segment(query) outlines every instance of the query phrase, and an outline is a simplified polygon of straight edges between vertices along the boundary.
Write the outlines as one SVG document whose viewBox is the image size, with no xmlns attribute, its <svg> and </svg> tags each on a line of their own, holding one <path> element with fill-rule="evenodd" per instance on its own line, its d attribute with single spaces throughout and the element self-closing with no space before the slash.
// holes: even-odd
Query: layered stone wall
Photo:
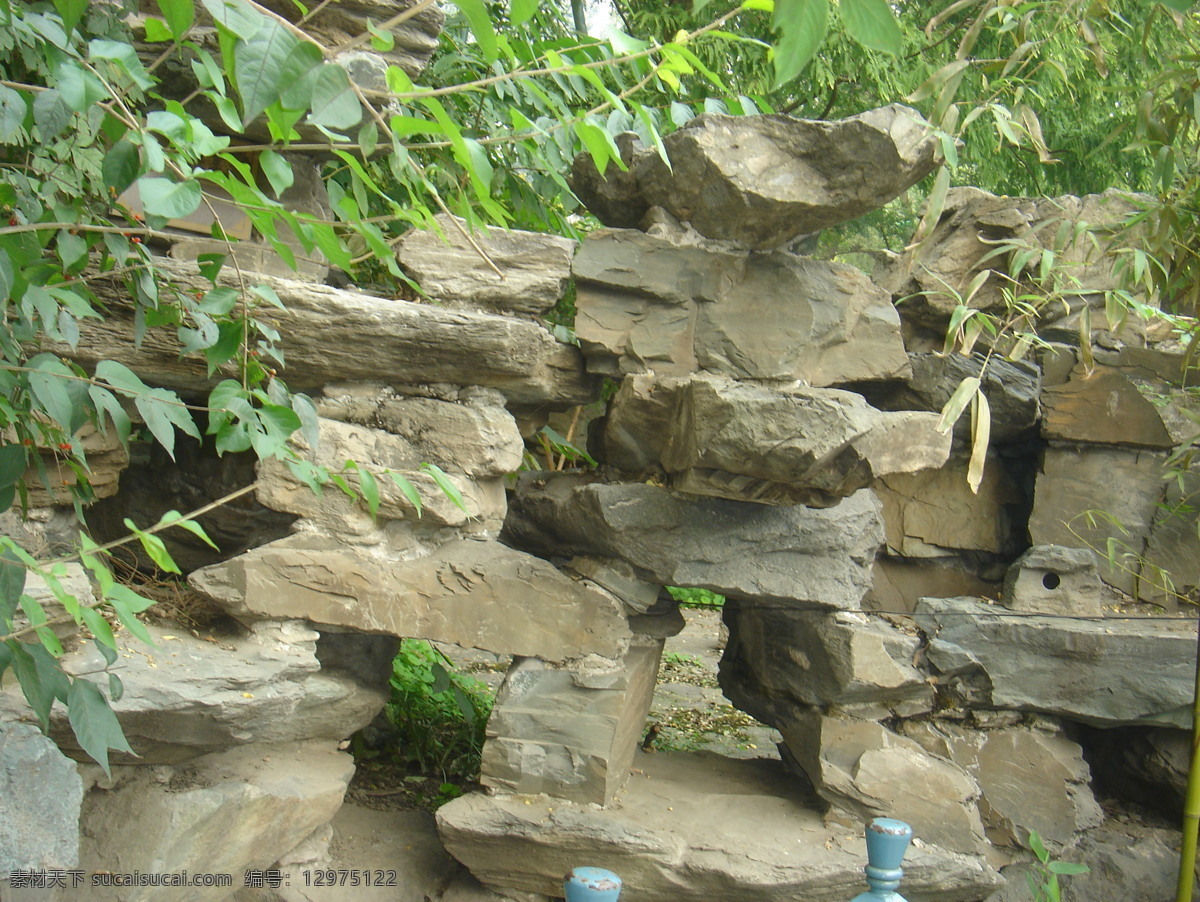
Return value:
<svg viewBox="0 0 1200 902">
<path fill-rule="evenodd" d="M 1152 567 L 1168 567 L 1184 592 L 1198 582 L 1195 524 L 1165 511 L 1190 492 L 1190 475 L 1164 485 L 1161 464 L 1189 432 L 1179 349 L 1149 328 L 1097 333 L 1094 367 L 1065 342 L 1027 363 L 989 362 L 983 384 L 994 412 L 993 447 L 979 492 L 966 489 L 966 435 L 936 429 L 939 409 L 980 360 L 930 352 L 930 338 L 950 313 L 935 302 L 892 304 L 933 279 L 963 287 L 978 264 L 978 236 L 1043 236 L 1048 210 L 1032 202 L 957 192 L 924 257 L 901 259 L 875 281 L 854 268 L 793 252 L 800 238 L 883 205 L 937 167 L 936 142 L 914 112 L 896 105 L 837 123 L 703 116 L 667 139 L 673 165 L 623 139 L 629 171 L 605 182 L 581 160 L 574 177 L 580 195 L 606 224 L 576 248 L 560 239 L 497 230 L 478 239 L 507 276 L 498 281 L 443 221 L 444 238 L 414 233 L 399 246 L 400 261 L 437 303 L 411 303 L 289 278 L 269 277 L 288 313 L 280 314 L 289 385 L 312 392 L 321 418 L 319 441 L 301 450 L 316 464 L 355 463 L 378 475 L 378 514 L 333 489 L 316 495 L 279 461 L 223 474 L 255 485 L 255 503 L 231 519 L 227 554 L 189 549 L 189 583 L 228 617 L 224 632 L 153 628 L 153 648 L 120 633 L 124 697 L 113 704 L 134 752 L 106 778 L 91 764 L 69 765 L 19 722 L 30 718 L 13 686 L 3 687 L 0 753 L 58 761 L 38 792 L 61 803 L 54 836 L 5 840 L 0 868 L 59 863 L 91 870 L 239 872 L 285 860 L 301 845 L 318 859 L 353 768 L 340 744 L 382 709 L 397 639 L 415 636 L 514 657 L 488 727 L 481 782 L 487 787 L 438 811 L 445 845 L 483 881 L 510 893 L 553 894 L 566 869 L 596 854 L 624 875 L 633 899 L 847 899 L 861 888 L 862 853 L 844 840 L 850 825 L 878 813 L 905 818 L 923 841 L 909 859 L 908 898 L 970 901 L 991 897 L 1035 830 L 1057 850 L 1104 842 L 1085 749 L 1113 730 L 1132 731 L 1152 750 L 1122 764 L 1150 785 L 1176 787 L 1178 771 L 1144 766 L 1187 727 L 1194 620 L 1150 620 L 1125 592 L 1166 600 Z M 728 596 L 721 686 L 734 704 L 781 731 L 783 763 L 636 759 L 664 639 L 683 626 L 666 586 L 701 587 Z M 114 316 L 80 338 L 78 360 L 119 359 L 155 383 L 198 392 L 208 373 L 164 339 L 133 347 L 112 289 Z M 603 377 L 614 389 L 588 440 L 599 469 L 520 473 L 524 441 L 548 416 L 600 398 Z M 112 457 L 110 521 L 147 504 L 150 462 Z M 575 280 L 579 348 L 559 342 L 537 321 Z M 10 530 L 30 544 L 67 537 L 51 506 Z M 1119 199 L 1059 200 L 1054 212 L 1098 223 Z M 1119 535 L 1132 554 L 1122 567 L 1101 566 L 1094 551 Z M 75 643 L 63 665 L 79 675 L 101 670 L 85 643 Z M 1051 339 L 1077 333 L 1075 308 L 1043 328 Z M 224 899 L 218 888 L 173 896 L 162 891 L 109 897 Z M 56 710 L 49 733 L 72 755 L 65 712 Z M 463 499 L 456 505 L 421 465 L 436 464 Z M 1104 290 L 1103 260 L 1077 260 Z M 416 486 L 420 505 L 387 475 L 395 472 Z M 181 261 L 167 267 L 184 282 L 196 272 Z"/>
</svg>

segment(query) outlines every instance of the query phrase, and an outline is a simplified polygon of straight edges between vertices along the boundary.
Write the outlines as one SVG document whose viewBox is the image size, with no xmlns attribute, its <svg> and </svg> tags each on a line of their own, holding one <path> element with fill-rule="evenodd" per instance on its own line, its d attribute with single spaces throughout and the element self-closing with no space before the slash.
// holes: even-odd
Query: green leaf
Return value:
<svg viewBox="0 0 1200 902">
<path fill-rule="evenodd" d="M 159 525 L 173 525 L 187 530 L 199 538 L 215 550 L 220 550 L 197 521 L 185 517 L 176 510 L 170 510 L 162 515 L 159 521 Z"/>
<path fill-rule="evenodd" d="M 19 92 L 5 86 L 0 86 L 0 143 L 7 143 L 16 136 L 22 127 L 27 111 L 27 107 L 24 96 Z"/>
<path fill-rule="evenodd" d="M 101 171 L 105 187 L 113 189 L 117 194 L 123 193 L 137 178 L 140 168 L 140 158 L 137 147 L 124 138 L 114 144 L 105 156 L 102 164 Z"/>
<path fill-rule="evenodd" d="M 1090 868 L 1086 865 L 1069 862 L 1057 861 L 1048 863 L 1047 867 L 1051 872 L 1058 875 L 1067 876 L 1082 875 L 1090 872 Z"/>
<path fill-rule="evenodd" d="M 498 46 L 497 39 L 486 4 L 480 0 L 452 0 L 467 19 L 473 34 L 485 59 L 489 63 L 494 62 L 498 57 Z"/>
<path fill-rule="evenodd" d="M 1194 4 L 1194 0 L 1156 0 L 1159 4 L 1175 11 L 1184 13 L 1191 9 Z"/>
<path fill-rule="evenodd" d="M 6 614 L 0 620 L 8 619 L 16 609 L 24 589 L 28 572 L 25 564 L 15 555 L 11 549 L 6 549 L 0 556 L 0 613 Z"/>
<path fill-rule="evenodd" d="M 128 518 L 124 518 L 124 523 L 131 533 L 136 535 L 146 553 L 159 568 L 170 573 L 180 573 L 179 569 L 173 560 L 164 543 L 158 536 L 140 529 Z"/>
<path fill-rule="evenodd" d="M 38 93 L 33 104 L 34 120 L 43 143 L 49 143 L 59 136 L 66 128 L 71 118 L 72 112 L 61 92 L 55 89 Z"/>
<path fill-rule="evenodd" d="M 109 688 L 109 692 L 112 702 L 119 702 L 124 695 L 124 686 L 118 675 L 110 672 L 108 675 Z M 105 648 L 102 644 L 100 647 Z"/>
<path fill-rule="evenodd" d="M 93 39 L 88 46 L 89 56 L 93 59 L 102 59 L 117 64 L 140 89 L 145 90 L 155 84 L 142 64 L 134 47 L 128 42 L 99 39 Z"/>
<path fill-rule="evenodd" d="M 12 666 L 25 698 L 45 729 L 49 729 L 49 714 L 55 700 L 67 696 L 67 679 L 59 667 L 58 663 L 42 645 L 22 643 L 11 639 L 7 645 L 12 653 Z"/>
<path fill-rule="evenodd" d="M 328 63 L 319 69 L 313 86 L 310 119 L 313 124 L 335 129 L 348 129 L 358 124 L 362 118 L 362 109 L 358 98 L 352 88 L 345 70 L 339 65 Z"/>
<path fill-rule="evenodd" d="M 145 421 L 152 434 L 174 460 L 174 428 L 197 439 L 201 437 L 199 431 L 185 407 L 174 393 L 164 389 L 155 388 L 135 398 L 135 405 Z"/>
<path fill-rule="evenodd" d="M 884 52 L 898 57 L 902 50 L 902 35 L 894 14 L 885 0 L 840 0 L 839 10 L 847 32 L 853 39 L 868 49 Z"/>
<path fill-rule="evenodd" d="M 86 606 L 81 608 L 80 613 L 84 623 L 91 632 L 99 645 L 114 649 L 116 643 L 116 639 L 108 622 L 96 608 Z"/>
<path fill-rule="evenodd" d="M 29 382 L 34 396 L 45 413 L 66 432 L 70 433 L 74 431 L 72 427 L 79 413 L 68 389 L 64 376 L 73 378 L 74 374 L 62 363 L 49 355 L 39 355 L 38 362 L 34 364 L 35 370 L 29 374 Z"/>
<path fill-rule="evenodd" d="M 469 513 L 461 494 L 457 487 L 450 479 L 447 474 L 436 465 L 431 463 L 422 463 L 420 469 L 429 474 L 440 490 L 458 507 L 465 513 Z"/>
<path fill-rule="evenodd" d="M 248 41 L 267 20 L 261 15 L 257 13 L 243 0 L 202 0 L 204 6 L 216 23 L 233 35 Z"/>
<path fill-rule="evenodd" d="M 1035 854 L 1042 863 L 1048 862 L 1050 857 L 1049 853 L 1045 846 L 1039 833 L 1034 829 L 1029 836 L 1029 847 Z"/>
<path fill-rule="evenodd" d="M 273 150 L 266 150 L 260 156 L 260 164 L 277 198 L 294 183 L 294 174 L 291 166 L 283 156 Z"/>
<path fill-rule="evenodd" d="M 422 516 L 423 506 L 421 497 L 418 491 L 409 480 L 400 474 L 393 471 L 387 470 L 386 474 L 412 505 L 417 513 L 418 517 Z"/>
<path fill-rule="evenodd" d="M 514 26 L 518 26 L 529 20 L 537 10 L 539 5 L 538 0 L 512 0 L 510 7 L 510 21 Z"/>
<path fill-rule="evenodd" d="M 191 215 L 199 207 L 202 197 L 201 187 L 197 181 L 191 180 L 180 182 L 175 182 L 169 179 L 155 176 L 145 176 L 136 181 L 144 209 L 148 215 L 162 216 L 167 219 L 181 219 Z"/>
<path fill-rule="evenodd" d="M 174 37 L 168 25 L 162 20 L 155 17 L 147 17 L 144 22 L 145 34 L 145 40 L 152 43 L 173 41 Z"/>
<path fill-rule="evenodd" d="M 194 0 L 157 0 L 158 5 L 176 41 L 182 40 L 193 24 L 195 16 Z"/>
<path fill-rule="evenodd" d="M 22 478 L 27 468 L 26 449 L 19 442 L 0 446 L 0 486 L 9 486 L 14 484 Z"/>
<path fill-rule="evenodd" d="M 75 678 L 71 683 L 67 701 L 69 723 L 81 748 L 111 776 L 107 752 L 111 749 L 134 755 L 125 738 L 119 722 L 104 696 L 94 684 L 83 678 Z"/>
<path fill-rule="evenodd" d="M 269 106 L 280 98 L 284 83 L 282 77 L 291 52 L 299 41 L 281 23 L 271 20 L 265 22 L 251 39 L 237 42 L 234 51 L 236 66 L 236 81 L 243 108 L 243 125 L 247 126 Z"/>
<path fill-rule="evenodd" d="M 54 0 L 54 6 L 62 19 L 65 30 L 69 33 L 75 28 L 87 8 L 88 0 Z"/>
<path fill-rule="evenodd" d="M 780 36 L 774 50 L 775 88 L 779 87 L 798 76 L 812 58 L 823 41 L 828 28 L 828 0 L 780 0 L 775 9 L 772 22 Z"/>
<path fill-rule="evenodd" d="M 313 44 L 306 42 L 299 42 L 290 52 L 283 68 L 280 100 L 284 107 L 293 110 L 307 110 L 311 106 L 314 86 L 317 76 L 323 66 L 324 60 L 320 50 Z"/>
<path fill-rule="evenodd" d="M 359 485 L 370 514 L 373 519 L 377 514 L 380 503 L 378 485 L 374 476 L 364 468 L 357 468 L 359 476 Z"/>
<path fill-rule="evenodd" d="M 95 372 L 97 378 L 105 380 L 115 388 L 133 397 L 149 391 L 149 387 L 134 373 L 122 364 L 111 360 L 103 360 L 97 366 Z"/>
</svg>

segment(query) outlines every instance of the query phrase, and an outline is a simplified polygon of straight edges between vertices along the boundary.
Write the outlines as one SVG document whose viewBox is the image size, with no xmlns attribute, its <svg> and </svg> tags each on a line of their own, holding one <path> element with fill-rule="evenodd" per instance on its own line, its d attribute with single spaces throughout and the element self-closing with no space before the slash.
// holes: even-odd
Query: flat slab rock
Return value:
<svg viewBox="0 0 1200 902">
<path fill-rule="evenodd" d="M 660 753 L 635 757 L 638 770 L 613 807 L 601 809 L 537 796 L 462 796 L 437 811 L 439 832 L 448 850 L 486 884 L 556 896 L 561 892 L 562 875 L 581 862 L 598 862 L 620 874 L 630 898 L 647 902 L 756 902 L 802 899 L 806 902 L 844 902 L 866 888 L 862 872 L 866 859 L 862 830 L 827 826 L 779 761 L 729 759 L 707 753 Z M 926 845 L 910 849 L 904 862 L 904 889 L 909 898 L 933 898 L 946 902 L 986 899 L 1002 881 L 980 857 L 957 854 Z"/>
<path fill-rule="evenodd" d="M 857 609 L 870 584 L 870 569 L 883 538 L 879 503 L 868 489 L 856 493 L 825 509 L 771 505 L 678 495 L 653 484 L 606 484 L 591 477 L 571 474 L 526 473 L 519 478 L 503 534 L 506 543 L 544 555 L 582 554 L 621 559 L 661 585 L 696 587 L 747 600 L 775 601 L 800 607 Z"/>
</svg>

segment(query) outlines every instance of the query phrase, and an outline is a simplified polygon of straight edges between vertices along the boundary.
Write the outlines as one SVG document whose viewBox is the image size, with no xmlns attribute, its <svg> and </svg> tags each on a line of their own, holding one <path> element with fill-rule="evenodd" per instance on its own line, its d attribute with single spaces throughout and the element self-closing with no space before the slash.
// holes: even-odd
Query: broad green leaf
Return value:
<svg viewBox="0 0 1200 902">
<path fill-rule="evenodd" d="M 7 250 L 0 248 L 0 302 L 6 301 L 12 297 L 12 293 L 16 278 L 13 266 Z"/>
<path fill-rule="evenodd" d="M 88 0 L 54 0 L 54 6 L 62 19 L 65 30 L 69 33 L 75 28 L 88 6 Z"/>
<path fill-rule="evenodd" d="M 95 607 L 83 606 L 80 611 L 81 616 L 86 626 L 96 640 L 97 644 L 111 648 L 115 647 L 116 641 L 111 628 L 107 621 Z"/>
<path fill-rule="evenodd" d="M 192 180 L 176 182 L 169 179 L 155 176 L 142 176 L 137 183 L 143 206 L 147 214 L 161 216 L 167 219 L 176 219 L 185 218 L 193 213 L 198 208 L 202 198 L 202 192 L 199 182 Z"/>
<path fill-rule="evenodd" d="M 140 159 L 137 147 L 124 138 L 114 144 L 104 158 L 101 170 L 105 186 L 112 189 L 118 194 L 123 193 L 137 178 L 140 168 Z"/>
<path fill-rule="evenodd" d="M 73 112 L 83 112 L 96 103 L 107 98 L 107 93 L 100 81 L 71 59 L 58 66 L 58 90 L 67 107 Z"/>
<path fill-rule="evenodd" d="M 1061 861 L 1052 861 L 1047 866 L 1051 873 L 1058 875 L 1067 876 L 1082 875 L 1090 872 L 1090 868 L 1086 865 L 1076 863 Z"/>
<path fill-rule="evenodd" d="M 69 723 L 81 748 L 111 776 L 108 755 L 109 749 L 135 755 L 126 740 L 116 717 L 104 696 L 94 684 L 83 678 L 75 678 L 71 683 L 67 701 Z"/>
<path fill-rule="evenodd" d="M 284 82 L 282 77 L 291 52 L 300 41 L 279 22 L 268 20 L 262 25 L 252 38 L 237 42 L 234 51 L 236 66 L 236 83 L 242 99 L 243 115 L 243 125 L 247 126 L 268 106 L 280 99 Z"/>
<path fill-rule="evenodd" d="M 157 535 L 141 530 L 128 518 L 124 518 L 124 524 L 138 539 L 146 553 L 157 566 L 165 572 L 180 573 L 179 569 L 171 557 L 163 541 Z"/>
<path fill-rule="evenodd" d="M 885 0 L 840 0 L 839 11 L 847 32 L 853 39 L 868 49 L 884 52 L 894 56 L 899 56 L 902 50 L 902 35 L 894 14 Z"/>
<path fill-rule="evenodd" d="M 25 698 L 46 730 L 49 726 L 49 714 L 55 700 L 67 694 L 66 677 L 58 667 L 57 662 L 42 645 L 22 643 L 11 639 L 7 645 L 12 653 L 12 665 Z"/>
<path fill-rule="evenodd" d="M 23 445 L 14 442 L 0 446 L 0 486 L 11 485 L 21 479 L 27 469 L 27 451 Z M 2 578 L 0 578 L 0 586 L 2 586 Z M 4 557 L 0 557 L 1 562 Z M 0 592 L 4 591 L 0 587 Z"/>
<path fill-rule="evenodd" d="M 194 0 L 157 0 L 158 5 L 176 41 L 182 40 L 193 24 L 195 16 Z"/>
<path fill-rule="evenodd" d="M 317 76 L 323 66 L 324 60 L 319 48 L 310 43 L 301 41 L 291 50 L 285 63 L 282 75 L 280 100 L 283 106 L 292 110 L 308 110 L 312 104 L 313 90 Z"/>
<path fill-rule="evenodd" d="M 134 373 L 122 364 L 111 360 L 103 360 L 97 366 L 95 372 L 97 378 L 105 380 L 115 388 L 130 395 L 135 396 L 149 391 L 149 387 Z"/>
<path fill-rule="evenodd" d="M 73 398 L 67 387 L 67 378 L 73 379 L 74 375 L 64 364 L 49 355 L 39 355 L 38 362 L 34 366 L 34 371 L 29 373 L 29 382 L 34 396 L 43 411 L 66 432 L 70 433 L 74 432 L 73 425 L 82 411 L 76 408 Z"/>
<path fill-rule="evenodd" d="M 535 0 L 513 0 L 510 4 L 510 20 L 514 26 L 518 26 L 529 20 L 537 10 L 539 3 Z"/>
<path fill-rule="evenodd" d="M 70 121 L 72 112 L 61 91 L 54 89 L 38 93 L 34 100 L 34 121 L 43 143 L 49 143 L 59 136 L 65 129 Z"/>
<path fill-rule="evenodd" d="M 611 156 L 609 144 L 610 139 L 605 130 L 591 123 L 583 121 L 575 122 L 574 130 L 589 153 L 599 173 L 603 176 Z"/>
<path fill-rule="evenodd" d="M 217 277 L 225 261 L 225 254 L 203 254 L 197 257 L 197 263 L 202 277 L 215 285 Z"/>
<path fill-rule="evenodd" d="M 119 583 L 113 585 L 111 590 L 106 597 L 126 629 L 139 640 L 149 645 L 154 645 L 153 639 L 143 625 L 135 615 L 153 606 L 153 602 L 138 595 L 127 586 Z"/>
<path fill-rule="evenodd" d="M 244 40 L 249 40 L 268 20 L 252 8 L 245 0 L 202 0 L 203 4 L 215 22 L 229 33 Z"/>
<path fill-rule="evenodd" d="M 0 144 L 7 143 L 14 138 L 22 127 L 27 111 L 27 107 L 24 96 L 19 92 L 5 86 L 0 86 Z"/>
<path fill-rule="evenodd" d="M 348 129 L 358 124 L 362 118 L 362 110 L 360 102 L 353 90 L 345 70 L 337 64 L 329 63 L 319 69 L 313 86 L 310 119 L 313 124 L 335 129 Z"/>
<path fill-rule="evenodd" d="M 452 0 L 467 19 L 473 34 L 486 61 L 490 63 L 498 58 L 498 44 L 490 14 L 485 3 L 480 0 Z"/>
<path fill-rule="evenodd" d="M 170 510 L 162 515 L 159 521 L 159 525 L 173 525 L 187 530 L 195 535 L 215 550 L 220 550 L 207 534 L 201 525 L 195 520 L 183 517 L 178 511 Z"/>
<path fill-rule="evenodd" d="M 0 556 L 0 614 L 4 614 L 0 621 L 9 619 L 15 611 L 25 587 L 27 575 L 27 566 L 11 550 L 7 549 Z"/>
<path fill-rule="evenodd" d="M 93 59 L 102 59 L 117 64 L 140 89 L 144 90 L 152 86 L 154 82 L 145 69 L 132 44 L 126 42 L 101 39 L 94 39 L 88 44 L 89 56 Z"/>
<path fill-rule="evenodd" d="M 109 694 L 112 702 L 119 702 L 124 695 L 124 686 L 117 673 L 108 672 Z M 100 645 L 101 649 L 107 646 Z"/>
<path fill-rule="evenodd" d="M 266 150 L 259 157 L 260 164 L 272 188 L 277 199 L 294 183 L 294 175 L 291 166 L 283 156 L 273 150 Z"/>
<path fill-rule="evenodd" d="M 374 50 L 380 53 L 388 53 L 393 49 L 395 42 L 395 36 L 389 31 L 381 30 L 368 20 L 366 24 L 368 31 L 371 35 L 371 43 Z"/>
<path fill-rule="evenodd" d="M 805 67 L 815 54 L 825 37 L 828 26 L 828 0 L 782 0 L 775 7 L 773 15 L 773 26 L 780 36 L 774 50 L 775 87 L 779 87 L 796 77 Z"/>
<path fill-rule="evenodd" d="M 155 17 L 147 17 L 144 22 L 145 36 L 146 42 L 152 43 L 169 42 L 175 39 L 168 25 L 162 20 Z"/>
</svg>

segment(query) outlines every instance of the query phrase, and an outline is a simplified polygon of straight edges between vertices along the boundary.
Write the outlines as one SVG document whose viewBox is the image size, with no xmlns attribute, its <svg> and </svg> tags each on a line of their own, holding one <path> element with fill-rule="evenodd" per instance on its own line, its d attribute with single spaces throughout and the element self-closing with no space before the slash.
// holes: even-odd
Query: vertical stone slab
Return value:
<svg viewBox="0 0 1200 902">
<path fill-rule="evenodd" d="M 79 817 L 83 794 L 83 786 L 75 762 L 63 755 L 51 740 L 34 727 L 26 724 L 0 722 L 0 879 L 16 870 L 35 870 L 75 868 L 79 855 Z"/>
<path fill-rule="evenodd" d="M 483 753 L 481 782 L 487 787 L 522 793 L 540 793 L 577 802 L 610 803 L 627 778 L 634 751 L 652 699 L 662 645 L 661 640 L 644 640 L 633 646 L 619 663 L 592 658 L 560 670 L 532 657 L 515 662 L 500 691 L 487 728 L 488 737 Z"/>
</svg>

